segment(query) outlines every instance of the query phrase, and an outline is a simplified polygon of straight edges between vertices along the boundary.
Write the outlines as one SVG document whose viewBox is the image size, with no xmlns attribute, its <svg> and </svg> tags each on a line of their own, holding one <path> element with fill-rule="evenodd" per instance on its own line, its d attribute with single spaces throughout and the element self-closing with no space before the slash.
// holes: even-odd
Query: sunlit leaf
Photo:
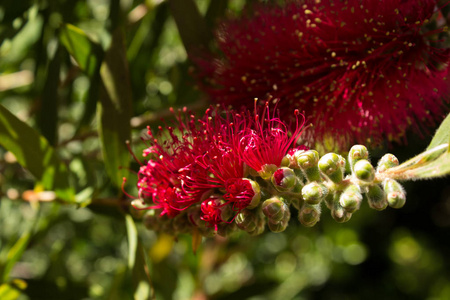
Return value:
<svg viewBox="0 0 450 300">
<path fill-rule="evenodd" d="M 69 174 L 67 168 L 59 159 L 53 147 L 51 147 L 46 139 L 38 134 L 35 130 L 12 114 L 9 110 L 0 105 L 0 144 L 15 155 L 16 159 L 23 167 L 27 168 L 46 190 L 54 190 L 59 198 L 69 202 L 74 202 L 74 190 L 69 184 Z"/>
<path fill-rule="evenodd" d="M 131 131 L 130 125 L 131 111 L 131 103 L 132 97 L 130 85 L 128 65 L 126 58 L 126 52 L 124 46 L 122 32 L 118 29 L 114 34 L 110 48 L 107 52 L 103 63 L 100 72 L 104 88 L 97 110 L 99 131 L 106 171 L 112 181 L 117 187 L 121 186 L 123 177 L 127 174 L 126 170 L 129 164 L 129 154 L 126 145 L 126 141 L 130 139 Z"/>
<path fill-rule="evenodd" d="M 128 240 L 128 268 L 131 269 L 133 268 L 136 260 L 136 252 L 138 241 L 138 235 L 136 227 L 134 221 L 130 215 L 126 215 L 125 220 L 126 220 L 126 224 Z"/>
<path fill-rule="evenodd" d="M 148 253 L 143 246 L 140 240 L 138 238 L 138 243 L 136 248 L 135 263 L 134 267 L 132 271 L 132 280 L 134 293 L 134 297 L 136 300 L 153 299 L 153 292 L 154 294 L 152 283 L 149 272 L 150 268 L 150 260 L 148 256 Z"/>
<path fill-rule="evenodd" d="M 62 43 L 78 64 L 81 69 L 85 72 L 91 77 L 98 72 L 103 54 L 103 52 L 99 44 L 93 42 L 87 35 L 84 31 L 77 27 L 70 24 L 63 24 L 60 29 L 60 39 Z"/>
<path fill-rule="evenodd" d="M 15 279 L 10 283 L 5 283 L 1 285 L 0 286 L 0 299 L 5 300 L 14 300 L 18 299 L 21 295 L 21 290 L 25 289 L 27 285 L 26 282 L 20 279 Z"/>
<path fill-rule="evenodd" d="M 91 79 L 90 85 L 83 116 L 80 123 L 80 127 L 87 125 L 95 114 L 97 101 L 99 94 L 99 87 L 101 84 L 100 76 L 99 72 L 104 53 L 100 45 L 92 41 L 83 30 L 70 24 L 64 24 L 60 30 L 60 39 L 62 43 L 78 64 L 81 70 L 87 74 Z"/>
<path fill-rule="evenodd" d="M 27 230 L 27 231 L 23 233 L 21 237 L 19 239 L 9 251 L 7 255 L 5 266 L 4 266 L 3 271 L 2 278 L 3 276 L 3 281 L 7 281 L 9 277 L 9 274 L 16 263 L 22 256 L 22 255 L 26 248 L 30 240 L 31 234 L 30 230 Z M 4 299 L 1 296 L 0 299 Z"/>
<path fill-rule="evenodd" d="M 431 142 L 427 148 L 426 150 L 429 150 L 435 147 L 445 143 L 449 143 L 450 145 L 450 113 L 444 120 L 436 132 Z"/>
</svg>

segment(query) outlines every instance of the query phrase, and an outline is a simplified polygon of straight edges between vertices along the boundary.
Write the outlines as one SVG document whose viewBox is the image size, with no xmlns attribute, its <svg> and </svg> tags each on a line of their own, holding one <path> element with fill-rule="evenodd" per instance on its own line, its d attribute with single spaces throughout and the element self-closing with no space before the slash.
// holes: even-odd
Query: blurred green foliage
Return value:
<svg viewBox="0 0 450 300">
<path fill-rule="evenodd" d="M 254 237 L 241 233 L 227 240 L 220 238 L 204 240 L 196 255 L 192 250 L 192 236 L 171 237 L 146 230 L 139 221 L 132 220 L 139 215 L 129 208 L 129 200 L 120 189 L 123 176 L 133 178 L 132 173 L 138 166 L 129 154 L 124 142 L 129 139 L 136 154 L 146 146 L 139 139 L 146 125 L 155 127 L 161 124 L 160 117 L 171 118 L 167 108 L 188 106 L 199 112 L 207 106 L 206 98 L 197 90 L 189 72 L 186 50 L 195 45 L 209 45 L 215 23 L 226 14 L 239 13 L 248 1 L 240 0 L 86 0 L 3 0 L 0 4 L 0 141 L 0 150 L 0 299 L 332 299 L 450 299 L 450 184 L 448 179 L 405 183 L 408 193 L 407 205 L 402 210 L 375 212 L 366 206 L 347 224 L 337 224 L 326 214 L 314 228 L 304 228 L 294 219 L 285 232 Z M 408 146 L 393 145 L 391 151 L 402 161 L 424 150 L 429 140 L 412 137 Z M 125 190 L 137 194 L 131 178 Z"/>
</svg>

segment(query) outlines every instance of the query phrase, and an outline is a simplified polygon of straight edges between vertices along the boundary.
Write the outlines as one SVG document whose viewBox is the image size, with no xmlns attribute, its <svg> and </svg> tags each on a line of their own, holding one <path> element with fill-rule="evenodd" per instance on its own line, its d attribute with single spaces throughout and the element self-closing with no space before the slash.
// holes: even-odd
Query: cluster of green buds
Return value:
<svg viewBox="0 0 450 300">
<path fill-rule="evenodd" d="M 347 162 L 343 156 L 333 153 L 329 153 L 319 158 L 317 151 L 311 150 L 294 154 L 294 163 L 290 166 L 298 168 L 300 174 L 304 175 L 304 179 L 298 178 L 301 186 L 301 197 L 294 195 L 292 202 L 297 204 L 299 211 L 299 221 L 306 226 L 313 226 L 319 221 L 322 201 L 330 209 L 332 217 L 338 222 L 347 222 L 360 207 L 362 202 L 366 200 L 371 208 L 378 210 L 382 210 L 389 206 L 396 208 L 400 208 L 405 204 L 406 196 L 404 189 L 396 180 L 380 176 L 384 171 L 400 164 L 393 154 L 386 154 L 380 159 L 375 169 L 369 161 L 369 154 L 367 148 L 361 145 L 355 145 L 350 150 Z"/>
<path fill-rule="evenodd" d="M 298 150 L 284 158 L 280 167 L 272 165 L 264 170 L 264 176 L 255 172 L 247 177 L 255 194 L 249 205 L 237 212 L 224 204 L 224 200 L 212 200 L 203 203 L 211 206 L 214 210 L 210 217 L 222 221 L 211 227 L 202 212 L 209 207 L 192 206 L 183 213 L 173 218 L 161 218 L 157 210 L 152 210 L 145 215 L 144 224 L 151 229 L 173 233 L 188 233 L 194 230 L 203 236 L 210 237 L 216 234 L 226 236 L 238 230 L 242 230 L 252 235 L 262 234 L 267 226 L 272 232 L 280 232 L 285 230 L 291 217 L 292 207 L 298 211 L 298 220 L 305 226 L 310 227 L 315 225 L 320 219 L 322 209 L 325 205 L 331 212 L 331 216 L 338 222 L 346 222 L 359 209 L 363 202 L 367 202 L 370 207 L 376 210 L 383 210 L 389 206 L 393 208 L 400 208 L 405 204 L 406 196 L 404 189 L 397 181 L 385 175 L 386 170 L 399 165 L 398 159 L 393 154 L 386 154 L 378 162 L 377 166 L 373 167 L 369 160 L 369 153 L 366 147 L 361 145 L 355 145 L 350 149 L 347 160 L 341 155 L 334 153 L 329 153 L 321 157 L 316 150 Z M 219 195 L 213 195 L 211 199 L 219 199 Z"/>
</svg>

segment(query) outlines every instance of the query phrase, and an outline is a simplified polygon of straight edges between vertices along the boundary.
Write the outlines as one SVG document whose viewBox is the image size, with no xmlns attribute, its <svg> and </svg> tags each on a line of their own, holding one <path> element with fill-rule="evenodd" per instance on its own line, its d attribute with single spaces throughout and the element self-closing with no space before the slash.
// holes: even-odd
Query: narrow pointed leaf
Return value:
<svg viewBox="0 0 450 300">
<path fill-rule="evenodd" d="M 131 111 L 131 93 L 128 64 L 126 57 L 126 51 L 124 45 L 122 32 L 119 29 L 115 31 L 110 48 L 107 52 L 103 63 L 100 70 L 101 77 L 103 84 L 103 90 L 101 94 L 101 98 L 97 108 L 97 115 L 99 124 L 99 131 L 106 170 L 113 183 L 119 188 L 122 183 L 122 178 L 127 175 L 126 170 L 129 164 L 129 154 L 126 145 L 126 141 L 130 139 L 131 131 L 130 125 Z"/>
<path fill-rule="evenodd" d="M 449 143 L 450 145 L 450 114 L 448 114 L 436 132 L 431 142 L 428 146 L 426 150 L 429 150 L 435 147 L 445 143 Z"/>
<path fill-rule="evenodd" d="M 4 107 L 0 105 L 0 144 L 15 155 L 17 161 L 35 177 L 46 190 L 54 190 L 58 197 L 68 202 L 73 202 L 75 201 L 73 188 L 69 185 L 69 173 L 65 165 L 60 161 L 54 148 L 49 145 L 48 141 L 28 125 L 20 120 Z"/>
<path fill-rule="evenodd" d="M 130 215 L 126 215 L 125 220 L 126 220 L 126 224 L 128 240 L 128 268 L 131 269 L 133 268 L 136 260 L 136 252 L 138 241 L 138 235 L 136 227 L 134 221 Z"/>
<path fill-rule="evenodd" d="M 60 29 L 60 40 L 78 64 L 81 69 L 91 77 L 97 72 L 100 65 L 103 54 L 103 52 L 100 45 L 92 41 L 83 30 L 74 26 L 70 24 L 64 24 Z"/>
<path fill-rule="evenodd" d="M 48 65 L 46 77 L 41 99 L 41 105 L 37 120 L 37 124 L 43 136 L 48 140 L 51 145 L 55 145 L 57 141 L 58 104 L 58 95 L 59 79 L 61 64 L 62 47 L 58 44 L 56 52 Z"/>
<path fill-rule="evenodd" d="M 9 251 L 7 255 L 7 258 L 5 266 L 3 269 L 3 275 L 2 273 L 3 281 L 7 281 L 9 278 L 9 274 L 16 263 L 22 256 L 22 255 L 26 248 L 30 240 L 31 234 L 30 230 L 29 230 L 25 232 L 24 232 L 17 242 L 14 245 Z"/>
</svg>

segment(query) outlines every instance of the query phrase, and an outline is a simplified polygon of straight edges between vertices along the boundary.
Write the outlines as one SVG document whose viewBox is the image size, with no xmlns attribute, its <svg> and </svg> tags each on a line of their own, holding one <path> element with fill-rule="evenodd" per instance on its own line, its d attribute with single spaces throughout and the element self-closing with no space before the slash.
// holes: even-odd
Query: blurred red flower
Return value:
<svg viewBox="0 0 450 300">
<path fill-rule="evenodd" d="M 294 109 L 302 110 L 314 126 L 302 137 L 310 142 L 322 142 L 330 137 L 343 148 L 354 142 L 365 143 L 377 143 L 386 138 L 391 141 L 401 141 L 407 128 L 412 127 L 418 133 L 423 132 L 423 128 L 434 124 L 445 115 L 443 103 L 448 100 L 449 84 L 446 78 L 448 69 L 449 50 L 436 47 L 440 42 L 433 39 L 442 29 L 432 30 L 430 21 L 437 9 L 435 0 L 364 0 L 331 1 L 308 0 L 288 2 L 285 6 L 260 5 L 252 12 L 248 11 L 240 18 L 223 22 L 217 33 L 217 42 L 223 54 L 222 58 L 204 60 L 195 58 L 201 78 L 210 78 L 201 85 L 216 102 L 226 105 L 240 106 L 246 103 L 251 106 L 253 97 L 265 98 L 268 94 L 281 98 L 278 107 L 281 117 L 291 116 Z"/>
</svg>

